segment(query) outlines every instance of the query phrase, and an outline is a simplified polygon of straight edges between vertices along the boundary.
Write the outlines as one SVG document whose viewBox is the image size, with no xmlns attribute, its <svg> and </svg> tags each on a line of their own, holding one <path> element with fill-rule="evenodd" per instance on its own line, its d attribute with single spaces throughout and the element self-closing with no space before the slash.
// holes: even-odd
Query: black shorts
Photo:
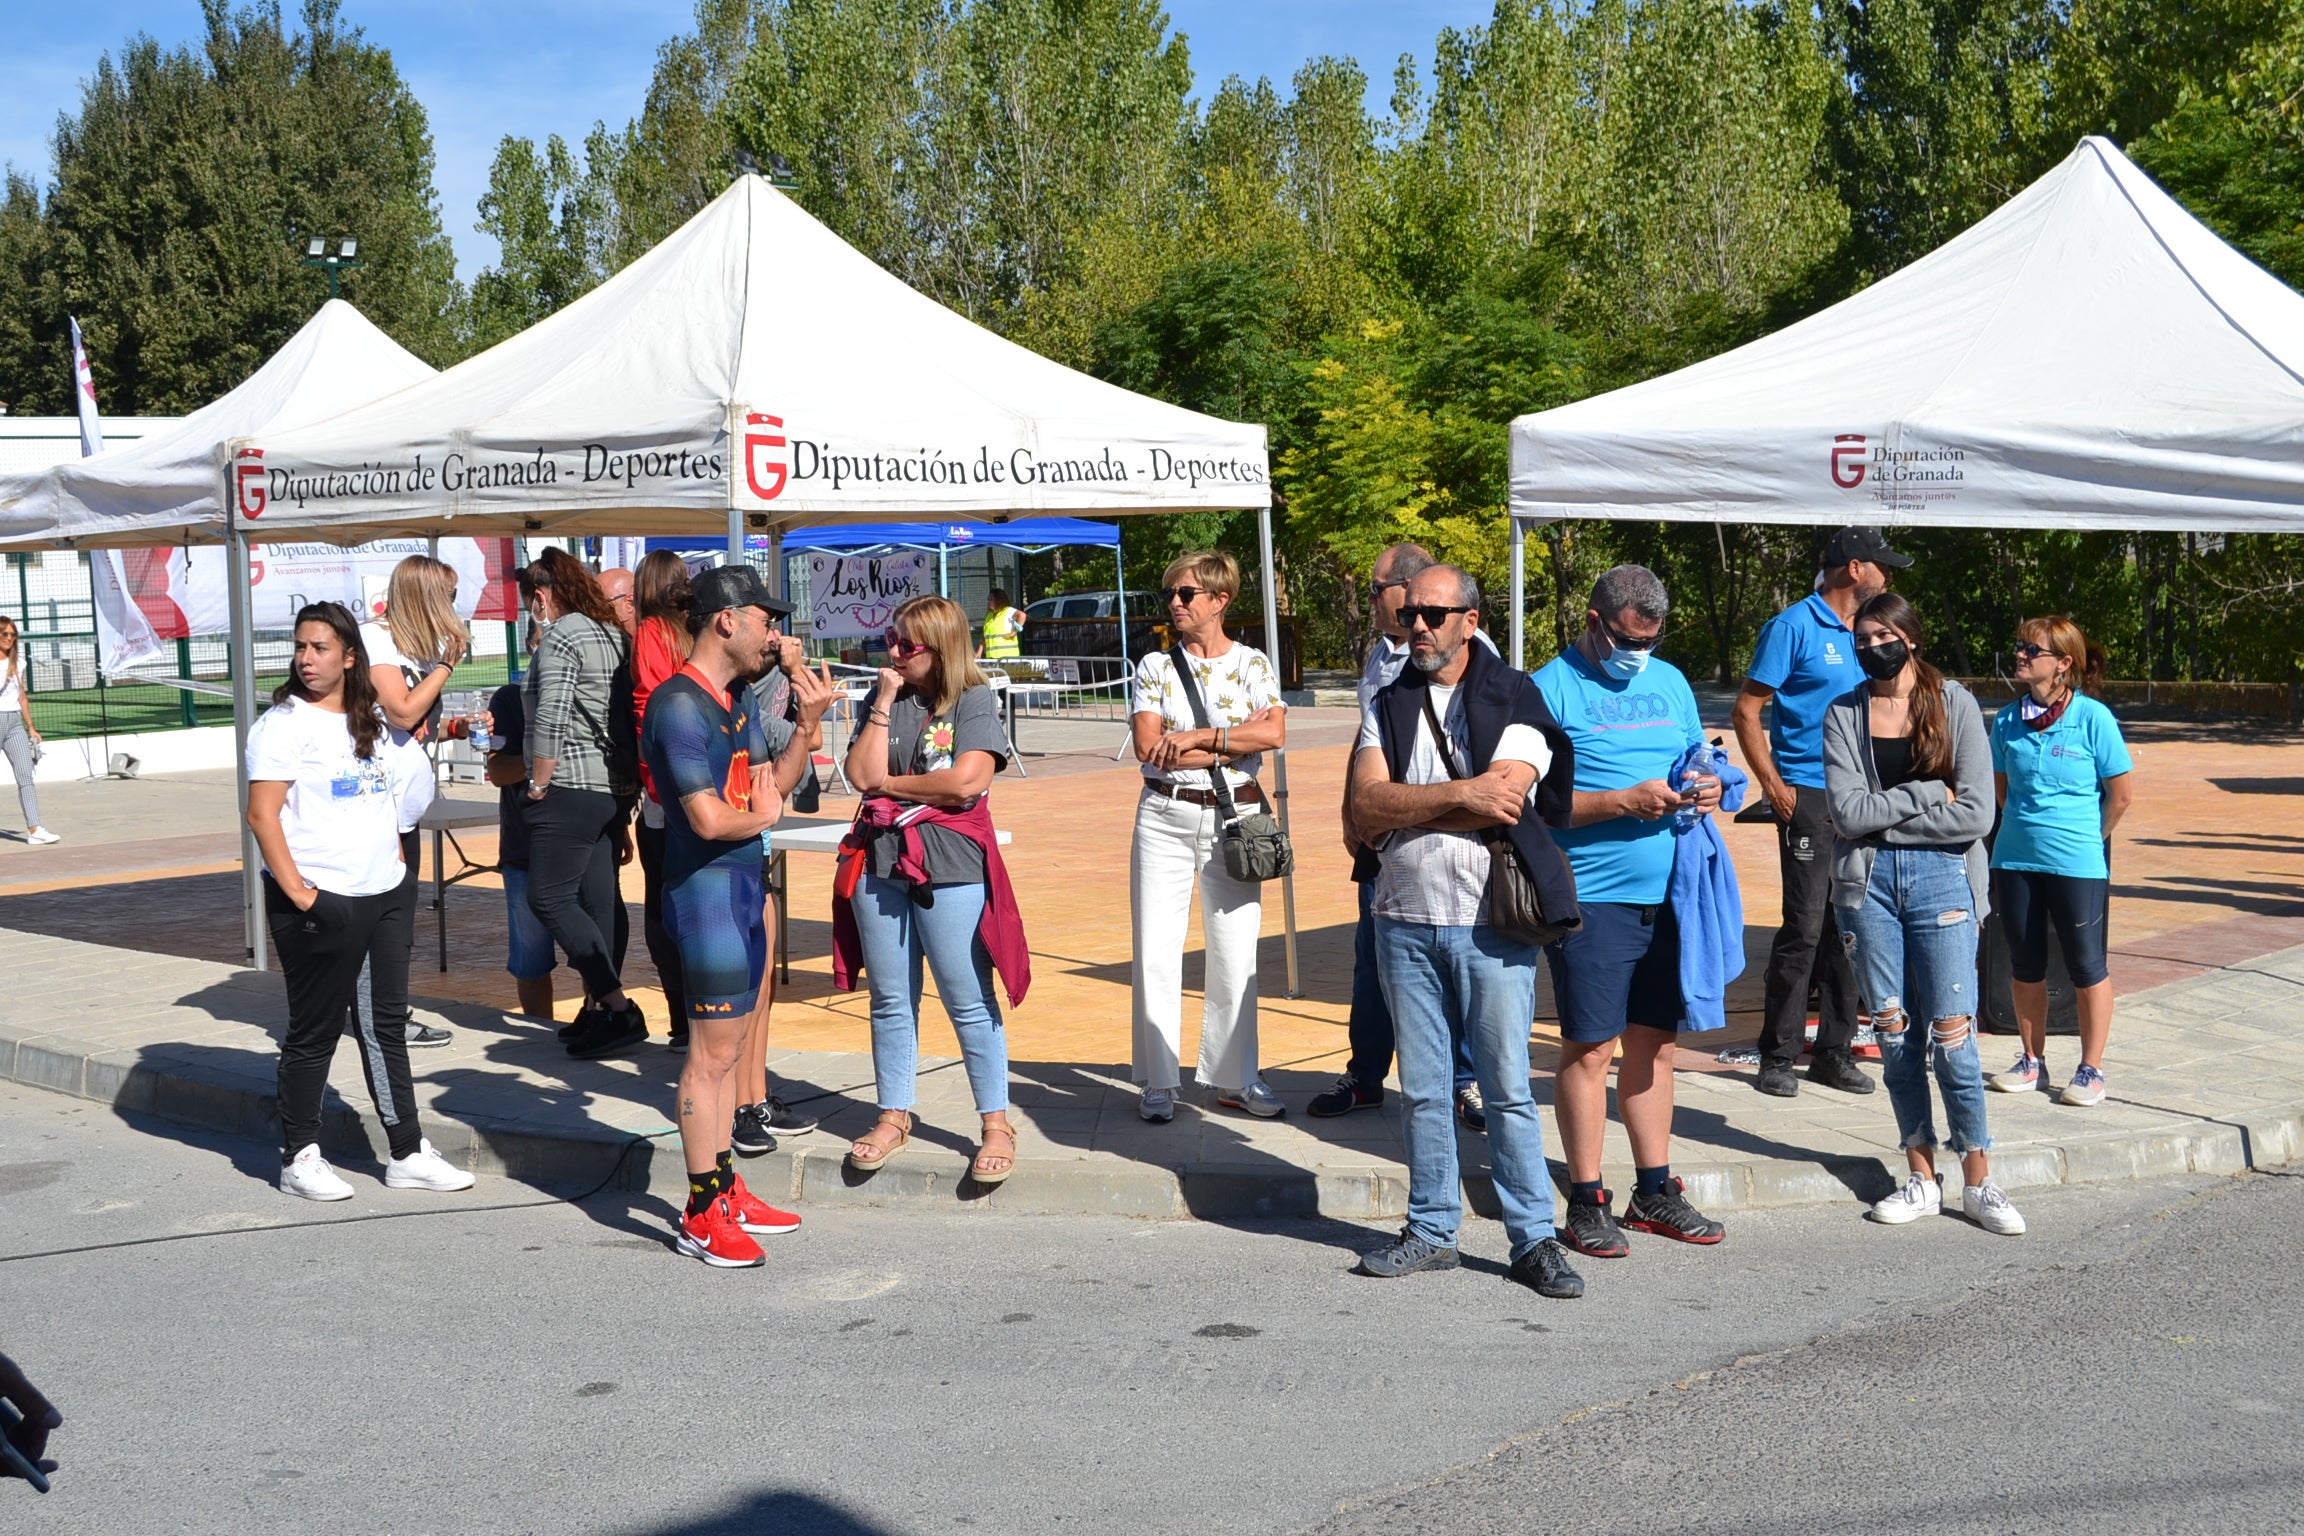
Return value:
<svg viewBox="0 0 2304 1536">
<path fill-rule="evenodd" d="M 2004 869 L 1994 870 L 1993 896 L 2009 949 L 2012 980 L 2034 986 L 2046 981 L 2048 928 L 2051 915 L 2068 974 L 2076 989 L 2095 985 L 2108 979 L 2107 951 L 2109 879 Z"/>
<path fill-rule="evenodd" d="M 1564 1039 L 1581 1044 L 1598 1044 L 1618 1038 L 1630 1023 L 1667 1031 L 1680 1030 L 1687 1012 L 1679 978 L 1680 944 L 1677 920 L 1668 902 L 1655 906 L 1587 902 L 1581 906 L 1582 924 L 1546 949 Z"/>
</svg>

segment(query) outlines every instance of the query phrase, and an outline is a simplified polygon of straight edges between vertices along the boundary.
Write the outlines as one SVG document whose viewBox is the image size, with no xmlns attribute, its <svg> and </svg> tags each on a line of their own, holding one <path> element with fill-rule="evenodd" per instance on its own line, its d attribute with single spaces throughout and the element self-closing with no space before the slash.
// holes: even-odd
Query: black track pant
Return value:
<svg viewBox="0 0 2304 1536">
<path fill-rule="evenodd" d="M 1817 1053 L 1847 1052 L 1852 1042 L 1857 1004 L 1853 975 L 1830 903 L 1830 866 L 1833 836 L 1823 789 L 1796 786 L 1793 818 L 1778 826 L 1783 920 L 1772 947 L 1765 980 L 1764 1020 L 1758 1046 L 1767 1065 L 1791 1066 L 1802 1052 L 1811 981 L 1819 993 Z"/>
<path fill-rule="evenodd" d="M 644 933 L 646 946 L 666 997 L 669 1023 L 674 1034 L 684 1032 L 688 1024 L 679 950 L 664 922 L 663 885 L 665 829 L 650 827 L 643 820 L 635 826 L 638 856 L 644 876 Z"/>
<path fill-rule="evenodd" d="M 622 949 L 628 933 L 618 881 L 613 828 L 623 810 L 615 796 L 606 792 L 553 787 L 542 799 L 525 801 L 522 811 L 530 836 L 529 904 L 581 977 L 586 995 L 597 1000 L 619 990 Z"/>
<path fill-rule="evenodd" d="M 290 1018 L 281 1053 L 277 1083 L 284 1161 L 319 1140 L 322 1108 L 331 1061 L 352 1009 L 364 964 L 388 974 L 396 950 L 400 992 L 405 997 L 408 945 L 392 937 L 392 924 L 413 922 L 397 916 L 397 907 L 412 897 L 413 885 L 405 881 L 397 891 L 373 896 L 345 896 L 321 890 L 309 912 L 300 912 L 267 874 L 264 881 L 267 922 L 285 978 Z M 394 1158 L 416 1153 L 421 1139 L 402 1017 L 386 1018 L 372 1008 L 364 1010 L 355 1031 L 363 1072 Z"/>
</svg>

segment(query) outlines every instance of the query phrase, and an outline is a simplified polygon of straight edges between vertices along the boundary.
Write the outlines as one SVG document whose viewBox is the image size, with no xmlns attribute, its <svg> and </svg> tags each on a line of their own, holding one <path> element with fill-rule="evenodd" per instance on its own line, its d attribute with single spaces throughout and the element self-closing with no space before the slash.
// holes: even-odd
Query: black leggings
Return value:
<svg viewBox="0 0 2304 1536">
<path fill-rule="evenodd" d="M 2012 979 L 2030 986 L 2046 980 L 2048 929 L 2051 916 L 2069 976 L 2075 988 L 2086 988 L 2107 980 L 2108 879 L 2005 869 L 1995 871 L 1994 897 L 2009 947 Z"/>
<path fill-rule="evenodd" d="M 525 800 L 522 811 L 530 837 L 529 905 L 580 975 L 587 996 L 598 1000 L 621 989 L 620 970 L 629 929 L 618 885 L 614 827 L 624 811 L 617 797 L 608 792 L 552 787 L 541 800 Z"/>
<path fill-rule="evenodd" d="M 663 879 L 665 832 L 663 828 L 650 828 L 643 819 L 635 827 L 638 856 L 644 874 L 644 933 L 646 946 L 667 1002 L 668 1019 L 673 1034 L 684 1034 L 688 1023 L 679 949 L 665 925 Z"/>
<path fill-rule="evenodd" d="M 417 905 L 420 899 L 420 832 L 412 830 L 399 834 L 405 870 L 403 881 L 380 917 L 369 961 L 363 965 L 356 989 L 351 1026 L 358 1034 L 363 1018 L 373 1018 L 394 1028 L 404 1040 L 413 1020 L 408 998 Z"/>
<path fill-rule="evenodd" d="M 318 1141 L 329 1067 L 352 1008 L 363 965 L 372 965 L 379 976 L 389 975 L 396 952 L 400 992 L 404 999 L 409 945 L 393 936 L 397 908 L 413 894 L 412 882 L 378 896 L 347 896 L 320 890 L 309 912 L 299 911 L 266 873 L 264 883 L 267 922 L 285 979 L 290 1016 L 276 1079 L 284 1161 Z M 362 1068 L 394 1158 L 415 1154 L 421 1139 L 402 1018 L 383 1017 L 380 1007 L 354 1022 Z"/>
</svg>

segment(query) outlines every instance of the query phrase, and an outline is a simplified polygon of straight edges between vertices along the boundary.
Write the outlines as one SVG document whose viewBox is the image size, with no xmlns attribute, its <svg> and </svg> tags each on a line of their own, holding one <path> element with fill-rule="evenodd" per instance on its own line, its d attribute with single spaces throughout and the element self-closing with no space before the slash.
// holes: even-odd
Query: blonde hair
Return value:
<svg viewBox="0 0 2304 1536">
<path fill-rule="evenodd" d="M 2105 675 L 2107 659 L 2103 649 L 2088 640 L 2080 626 L 2067 615 L 2055 614 L 2025 620 L 2019 627 L 2018 633 L 2021 640 L 2042 646 L 2045 650 L 2071 664 L 2062 679 L 2067 692 L 2097 692 Z"/>
<path fill-rule="evenodd" d="M 11 642 L 6 670 L 11 679 L 20 675 L 23 646 L 19 627 L 12 617 L 0 614 L 0 630 L 4 630 Z"/>
<path fill-rule="evenodd" d="M 396 564 L 389 581 L 385 622 L 397 649 L 412 661 L 462 662 L 470 646 L 469 631 L 454 607 L 457 578 L 454 568 L 427 555 L 411 555 Z"/>
<path fill-rule="evenodd" d="M 1161 588 L 1166 589 L 1188 584 L 1224 594 L 1228 598 L 1237 596 L 1241 586 L 1241 572 L 1238 562 L 1231 554 L 1218 550 L 1188 551 L 1171 562 L 1161 577 Z"/>
<path fill-rule="evenodd" d="M 936 658 L 933 684 L 936 696 L 927 700 L 932 718 L 949 714 L 969 688 L 990 685 L 974 659 L 970 626 L 964 610 L 956 603 L 942 596 L 926 595 L 908 600 L 896 609 L 891 620 L 907 639 L 930 650 Z"/>
</svg>

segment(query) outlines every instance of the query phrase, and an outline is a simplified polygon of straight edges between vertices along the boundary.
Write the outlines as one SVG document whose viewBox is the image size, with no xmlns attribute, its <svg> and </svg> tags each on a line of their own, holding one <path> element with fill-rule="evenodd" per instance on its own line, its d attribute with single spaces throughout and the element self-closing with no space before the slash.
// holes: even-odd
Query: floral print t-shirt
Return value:
<svg viewBox="0 0 2304 1536">
<path fill-rule="evenodd" d="M 1007 764 L 1009 745 L 995 696 L 988 686 L 979 685 L 965 690 L 949 715 L 931 718 L 923 701 L 908 689 L 899 694 L 889 712 L 889 773 L 897 775 L 920 775 L 949 769 L 963 752 L 982 751 L 992 756 L 996 773 Z M 982 850 L 965 835 L 933 825 L 920 828 L 923 856 L 933 884 L 978 883 L 986 877 Z"/>
<path fill-rule="evenodd" d="M 1276 671 L 1264 653 L 1236 641 L 1222 655 L 1210 658 L 1186 657 L 1208 713 L 1209 726 L 1237 726 L 1259 709 L 1283 705 Z M 1200 726 L 1167 650 L 1148 653 L 1136 667 L 1132 692 L 1132 713 L 1160 715 L 1164 731 L 1191 730 Z M 1203 789 L 1210 788 L 1209 770 L 1194 768 L 1165 772 L 1148 763 L 1142 765 L 1145 777 L 1159 783 Z M 1261 768 L 1261 753 L 1240 757 L 1227 770 L 1230 785 L 1236 788 L 1254 778 Z"/>
</svg>

